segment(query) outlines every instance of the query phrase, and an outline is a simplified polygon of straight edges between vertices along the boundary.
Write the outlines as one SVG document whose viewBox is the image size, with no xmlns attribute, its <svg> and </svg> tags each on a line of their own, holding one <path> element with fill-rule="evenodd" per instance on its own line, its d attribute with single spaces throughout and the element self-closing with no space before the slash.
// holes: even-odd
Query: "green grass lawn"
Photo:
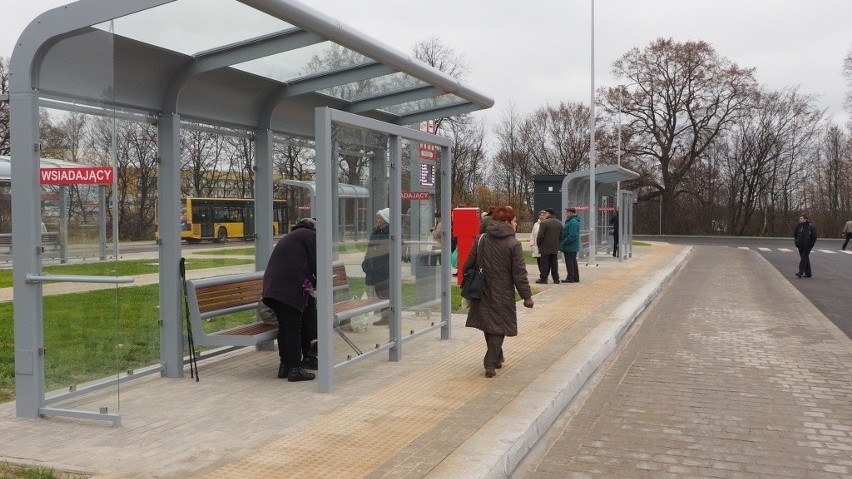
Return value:
<svg viewBox="0 0 852 479">
<path fill-rule="evenodd" d="M 84 475 L 71 473 L 57 472 L 47 468 L 28 466 L 21 466 L 9 464 L 8 462 L 0 462 L 0 479 L 82 479 L 88 477 Z"/>
<path fill-rule="evenodd" d="M 42 268 L 45 274 L 60 275 L 125 276 L 159 273 L 159 265 L 156 259 L 142 260 L 132 260 L 93 262 L 46 266 Z M 235 265 L 250 264 L 254 263 L 254 259 L 226 258 L 217 258 L 203 259 L 191 258 L 186 260 L 186 268 L 190 270 L 216 268 Z M 12 287 L 12 275 L 11 270 L 0 270 L 0 288 Z"/>
<path fill-rule="evenodd" d="M 45 377 L 47 392 L 159 363 L 159 286 L 155 284 L 58 295 L 45 296 L 43 300 L 44 319 Z M 14 400 L 14 381 L 13 304 L 0 302 L 0 402 Z M 51 266 L 44 269 L 51 274 L 109 275 L 129 276 L 157 272 L 157 262 L 148 260 L 129 261 Z M 204 322 L 207 332 L 224 329 L 254 321 L 254 311 L 247 311 Z M 212 268 L 234 264 L 248 264 L 251 260 L 212 258 L 208 260 L 193 260 L 187 264 L 189 269 Z M 413 282 L 404 282 L 402 287 L 403 307 L 417 305 L 417 285 Z M 454 313 L 462 313 L 460 291 L 453 276 L 452 281 L 451 308 Z M 358 298 L 368 289 L 362 278 L 349 278 L 350 294 Z M 435 306 L 432 311 L 439 312 L 441 307 Z M 534 294 L 541 290 L 533 289 Z"/>
</svg>

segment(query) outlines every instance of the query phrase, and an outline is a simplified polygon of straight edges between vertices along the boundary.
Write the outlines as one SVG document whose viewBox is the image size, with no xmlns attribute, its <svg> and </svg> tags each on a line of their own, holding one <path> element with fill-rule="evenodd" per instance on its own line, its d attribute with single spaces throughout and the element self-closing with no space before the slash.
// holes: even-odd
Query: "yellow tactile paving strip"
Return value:
<svg viewBox="0 0 852 479">
<path fill-rule="evenodd" d="M 485 344 L 477 342 L 370 395 L 323 416 L 296 430 L 288 430 L 279 439 L 267 444 L 249 456 L 230 463 L 204 476 L 210 478 L 298 477 L 303 478 L 354 478 L 366 476 L 432 427 L 488 388 L 498 384 L 500 377 L 490 380 L 483 378 L 482 369 L 470 366 L 481 364 Z M 651 275 L 663 259 L 672 256 L 676 247 L 662 244 L 643 251 L 643 257 L 630 260 L 636 262 L 630 268 L 614 269 L 592 282 L 555 286 L 551 288 L 565 288 L 565 293 L 553 301 L 536 307 L 534 315 L 522 316 L 519 337 L 507 338 L 506 351 L 511 354 L 501 375 L 552 340 L 606 302 L 619 302 L 615 295 L 623 294 L 629 284 Z"/>
</svg>

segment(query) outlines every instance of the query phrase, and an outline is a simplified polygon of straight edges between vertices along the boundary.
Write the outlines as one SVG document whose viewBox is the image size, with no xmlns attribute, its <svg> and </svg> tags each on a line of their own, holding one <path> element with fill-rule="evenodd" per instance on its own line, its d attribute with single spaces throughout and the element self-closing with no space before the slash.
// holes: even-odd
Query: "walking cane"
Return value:
<svg viewBox="0 0 852 479">
<path fill-rule="evenodd" d="M 180 276 L 182 280 L 183 288 L 186 321 L 187 337 L 189 352 L 190 376 L 195 378 L 197 383 L 199 381 L 199 377 L 197 363 L 197 354 L 195 350 L 189 310 L 186 277 L 185 262 L 185 258 L 181 257 L 179 264 L 179 268 Z"/>
</svg>

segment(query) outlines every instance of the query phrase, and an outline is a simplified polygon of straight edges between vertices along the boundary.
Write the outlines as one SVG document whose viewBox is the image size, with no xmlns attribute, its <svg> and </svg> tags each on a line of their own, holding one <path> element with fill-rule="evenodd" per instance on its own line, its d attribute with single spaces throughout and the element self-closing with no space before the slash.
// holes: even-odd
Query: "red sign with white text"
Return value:
<svg viewBox="0 0 852 479">
<path fill-rule="evenodd" d="M 430 197 L 430 193 L 428 192 L 404 191 L 406 192 L 402 192 L 401 197 L 402 200 L 428 200 Z"/>
<path fill-rule="evenodd" d="M 75 167 L 71 168 L 40 168 L 40 184 L 47 185 L 99 184 L 112 184 L 114 171 L 113 167 Z"/>
<path fill-rule="evenodd" d="M 437 146 L 433 144 L 421 143 L 419 145 L 419 156 L 421 160 L 436 161 Z M 419 127 L 420 131 L 432 134 L 435 134 L 435 120 L 428 120 L 430 121 L 420 123 Z"/>
</svg>

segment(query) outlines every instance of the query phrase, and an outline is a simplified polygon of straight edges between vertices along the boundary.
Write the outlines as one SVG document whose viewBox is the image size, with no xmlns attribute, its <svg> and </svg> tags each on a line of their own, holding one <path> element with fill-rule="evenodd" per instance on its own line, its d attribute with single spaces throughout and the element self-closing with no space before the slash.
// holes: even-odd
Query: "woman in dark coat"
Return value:
<svg viewBox="0 0 852 479">
<path fill-rule="evenodd" d="M 390 212 L 389 208 L 383 208 L 376 213 L 374 230 L 371 234 L 364 260 L 362 262 L 362 269 L 365 274 L 365 285 L 373 286 L 376 296 L 382 299 L 389 299 L 390 238 L 389 233 L 389 218 Z M 380 311 L 381 317 L 374 325 L 389 325 L 389 312 L 386 308 Z"/>
<path fill-rule="evenodd" d="M 316 301 L 312 294 L 316 284 L 316 274 L 317 266 L 315 221 L 309 217 L 299 221 L 292 230 L 278 241 L 271 255 L 264 273 L 262 295 L 263 302 L 275 312 L 279 324 L 278 339 L 280 362 L 278 377 L 293 382 L 315 379 L 315 374 L 306 372 L 302 366 L 303 341 L 302 337 L 303 321 L 316 323 Z"/>
<path fill-rule="evenodd" d="M 515 293 L 516 289 L 522 298 L 525 307 L 532 308 L 534 304 L 523 255 L 522 244 L 514 237 L 517 224 L 514 210 L 508 206 L 490 208 L 491 221 L 487 224 L 485 232 L 477 238 L 462 270 L 464 272 L 478 267 L 482 269 L 485 280 L 482 299 L 472 301 L 465 326 L 479 329 L 484 332 L 487 348 L 484 360 L 485 376 L 490 378 L 496 375 L 495 369 L 501 369 L 504 359 L 502 347 L 505 336 L 516 336 L 518 332 Z"/>
</svg>

